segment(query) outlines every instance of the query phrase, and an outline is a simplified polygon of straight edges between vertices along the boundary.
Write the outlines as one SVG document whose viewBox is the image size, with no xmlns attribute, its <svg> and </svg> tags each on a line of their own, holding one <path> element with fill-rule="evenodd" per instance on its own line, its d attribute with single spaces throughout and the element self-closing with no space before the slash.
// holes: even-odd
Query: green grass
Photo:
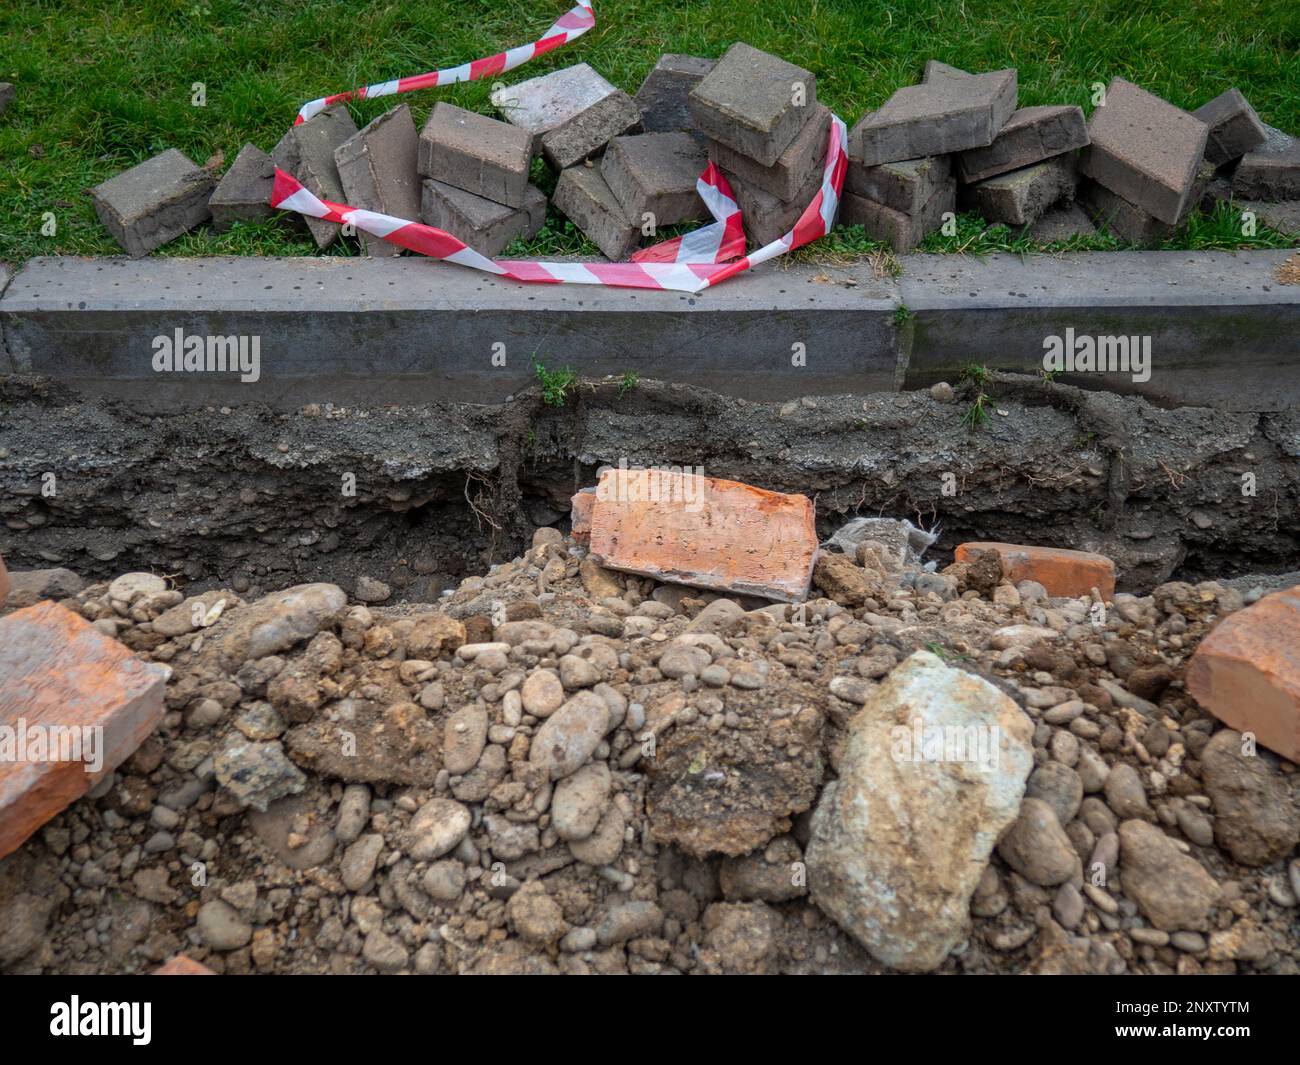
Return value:
<svg viewBox="0 0 1300 1065">
<path fill-rule="evenodd" d="M 19 97 L 0 120 L 0 258 L 19 261 L 36 254 L 108 254 L 119 250 L 95 217 L 84 190 L 153 154 L 174 146 L 200 163 L 221 152 L 228 163 L 248 140 L 269 150 L 286 130 L 301 102 L 348 87 L 456 64 L 535 39 L 569 0 L 179 0 L 15 0 L 0 9 L 0 79 L 16 82 Z M 579 40 L 503 77 L 510 83 L 584 60 L 627 90 L 634 90 L 663 51 L 715 56 L 740 38 L 814 70 L 819 96 L 850 124 L 896 89 L 919 79 L 925 59 L 933 57 L 972 71 L 1018 67 L 1021 105 L 1076 102 L 1090 111 L 1090 84 L 1122 75 L 1189 109 L 1233 85 L 1243 90 L 1266 122 L 1300 134 L 1300 5 L 1290 0 L 1103 0 L 967 0 L 898 0 L 889 4 L 856 0 L 697 0 L 689 5 L 647 0 L 596 0 L 597 27 Z M 161 254 L 316 254 L 314 245 L 293 229 L 276 221 L 218 235 L 202 229 L 163 248 Z M 509 249 L 511 255 L 585 255 L 595 249 L 554 210 L 540 236 Z M 930 238 L 925 250 L 1030 250 L 1024 238 L 965 219 L 956 238 Z M 419 122 L 438 99 L 489 112 L 487 82 L 407 94 Z M 1175 246 L 1236 247 L 1245 244 L 1228 219 L 1194 219 Z M 804 257 L 833 261 L 881 254 L 880 246 L 851 231 L 821 242 Z M 396 102 L 388 97 L 351 106 L 358 124 L 368 121 Z M 207 107 L 190 106 L 193 82 L 206 85 Z M 355 242 L 344 240 L 330 254 L 355 254 Z M 57 221 L 56 234 L 40 232 L 47 212 Z"/>
<path fill-rule="evenodd" d="M 578 383 L 578 375 L 572 368 L 566 367 L 555 370 L 550 370 L 534 357 L 533 368 L 540 386 L 543 403 L 549 406 L 562 407 L 566 404 L 569 394 Z"/>
</svg>

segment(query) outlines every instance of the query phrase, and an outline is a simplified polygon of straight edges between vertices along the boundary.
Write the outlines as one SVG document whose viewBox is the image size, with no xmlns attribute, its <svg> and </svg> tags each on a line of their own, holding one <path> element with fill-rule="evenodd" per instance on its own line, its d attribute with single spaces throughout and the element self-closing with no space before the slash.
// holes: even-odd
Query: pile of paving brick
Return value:
<svg viewBox="0 0 1300 1065">
<path fill-rule="evenodd" d="M 1069 105 L 1018 107 L 1016 70 L 971 74 L 931 60 L 921 84 L 900 89 L 878 110 L 864 116 L 849 134 L 850 160 L 840 221 L 863 224 L 868 234 L 901 250 L 911 249 L 959 209 L 976 210 L 985 220 L 1023 229 L 1042 241 L 1094 234 L 1102 226 L 1127 242 L 1150 245 L 1169 238 L 1198 205 L 1210 208 L 1215 198 L 1273 202 L 1300 200 L 1300 142 L 1264 125 L 1239 90 L 1231 89 L 1191 114 L 1121 78 L 1115 78 L 1087 124 L 1080 107 Z M 1257 213 L 1297 232 L 1295 202 Z"/>
<path fill-rule="evenodd" d="M 407 105 L 397 106 L 359 130 L 344 106 L 328 109 L 290 130 L 269 154 L 246 144 L 220 181 L 176 150 L 167 151 L 98 186 L 92 194 L 100 218 L 130 255 L 142 255 L 207 221 L 217 230 L 269 217 L 275 167 L 291 173 L 317 197 L 437 226 L 488 257 L 539 233 L 547 218 L 548 198 L 533 181 L 540 157 L 557 175 L 552 202 L 610 259 L 620 260 L 670 227 L 709 218 L 696 182 L 710 159 L 726 174 L 742 212 L 746 237 L 760 247 L 789 231 L 818 190 L 832 115 L 818 100 L 812 72 L 739 42 L 718 60 L 665 54 L 632 98 L 583 62 L 497 90 L 491 96 L 501 120 L 439 101 L 420 132 Z M 931 60 L 920 84 L 902 88 L 854 126 L 840 220 L 901 251 L 912 248 L 959 210 L 976 210 L 989 222 L 1024 228 L 1045 241 L 1095 232 L 1094 222 L 1133 244 L 1166 240 L 1197 206 L 1233 196 L 1277 228 L 1300 232 L 1300 142 L 1263 124 L 1239 90 L 1231 89 L 1191 114 L 1118 77 L 1088 122 L 1077 105 L 1018 107 L 1016 70 L 973 74 Z M 340 227 L 328 221 L 286 215 L 287 224 L 306 225 L 321 250 L 339 238 Z M 398 246 L 362 233 L 367 255 L 400 255 Z"/>
</svg>

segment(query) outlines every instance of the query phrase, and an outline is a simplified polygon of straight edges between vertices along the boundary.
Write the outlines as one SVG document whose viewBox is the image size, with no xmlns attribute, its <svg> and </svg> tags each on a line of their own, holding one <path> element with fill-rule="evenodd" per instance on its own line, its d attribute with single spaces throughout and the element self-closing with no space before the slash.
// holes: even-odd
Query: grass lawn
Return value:
<svg viewBox="0 0 1300 1065">
<path fill-rule="evenodd" d="M 0 10 L 0 79 L 15 82 L 19 96 L 0 120 L 0 258 L 15 262 L 41 254 L 114 254 L 120 251 L 94 215 L 86 189 L 170 146 L 200 163 L 221 152 L 228 164 L 247 140 L 269 151 L 292 121 L 301 102 L 357 85 L 451 66 L 533 40 L 563 11 L 569 0 L 141 0 L 13 0 Z M 1300 135 L 1300 4 L 1293 0 L 1021 0 L 894 0 L 698 0 L 690 3 L 596 0 L 597 26 L 577 41 L 504 76 L 511 83 L 583 60 L 632 93 L 664 51 L 716 56 L 739 38 L 813 70 L 821 98 L 850 125 L 900 86 L 918 81 L 927 57 L 974 71 L 1018 67 L 1021 104 L 1078 103 L 1090 112 L 1090 85 L 1121 75 L 1189 110 L 1235 84 L 1246 94 L 1266 122 Z M 313 244 L 277 220 L 216 235 L 203 228 L 161 249 L 160 254 L 317 254 Z M 1228 210 L 1190 226 L 1177 240 L 1180 247 L 1277 246 L 1296 243 L 1264 229 L 1252 240 L 1241 239 L 1234 212 Z M 1029 250 L 1029 243 L 1001 227 L 991 230 L 966 215 L 956 237 L 931 237 L 926 250 Z M 509 254 L 538 256 L 595 252 L 554 209 L 541 236 Z M 419 123 L 438 98 L 492 114 L 486 83 L 406 94 Z M 838 231 L 810 253 L 849 257 L 879 249 L 857 229 Z M 395 104 L 391 97 L 352 106 L 359 126 Z M 190 103 L 196 81 L 205 85 L 206 107 Z M 354 242 L 340 240 L 336 254 L 355 254 Z M 1106 236 L 1088 246 L 1118 246 Z"/>
</svg>

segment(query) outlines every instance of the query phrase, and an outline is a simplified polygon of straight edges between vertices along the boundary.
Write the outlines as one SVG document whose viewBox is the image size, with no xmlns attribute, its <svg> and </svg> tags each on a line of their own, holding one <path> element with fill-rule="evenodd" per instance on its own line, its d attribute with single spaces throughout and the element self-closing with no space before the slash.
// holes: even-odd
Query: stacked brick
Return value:
<svg viewBox="0 0 1300 1065">
<path fill-rule="evenodd" d="M 220 181 L 174 149 L 147 160 L 91 191 L 98 215 L 128 253 L 140 256 L 207 221 L 218 231 L 267 219 L 276 166 L 289 172 L 317 197 L 437 226 L 489 257 L 542 231 L 551 203 L 611 260 L 623 260 L 643 242 L 663 239 L 662 229 L 709 218 L 695 184 L 710 159 L 729 178 L 751 244 L 764 246 L 789 231 L 819 190 L 832 114 L 817 98 L 815 74 L 803 68 L 740 41 L 718 59 L 664 54 L 632 97 L 584 62 L 498 88 L 491 95 L 499 120 L 437 101 L 420 133 L 406 103 L 393 108 L 359 130 L 345 106 L 330 107 L 288 131 L 270 154 L 246 143 Z M 1241 92 L 1232 88 L 1189 114 L 1123 78 L 1114 78 L 1088 121 L 1075 105 L 1019 106 L 1015 69 L 970 73 L 931 59 L 920 83 L 900 88 L 853 127 L 839 219 L 902 251 L 910 250 L 963 209 L 1049 241 L 1106 230 L 1131 244 L 1168 240 L 1194 209 L 1228 197 L 1285 232 L 1300 230 L 1300 141 L 1264 124 Z M 336 224 L 286 213 L 286 224 L 305 226 L 320 249 L 341 236 Z M 398 246 L 361 234 L 362 248 L 369 255 L 398 256 Z M 532 179 L 547 168 L 557 177 L 551 201 Z"/>
</svg>

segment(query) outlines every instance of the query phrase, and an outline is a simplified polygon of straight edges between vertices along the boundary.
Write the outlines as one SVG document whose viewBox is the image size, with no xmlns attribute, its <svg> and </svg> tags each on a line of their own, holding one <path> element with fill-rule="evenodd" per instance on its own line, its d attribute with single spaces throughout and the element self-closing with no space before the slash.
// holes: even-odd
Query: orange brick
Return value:
<svg viewBox="0 0 1300 1065">
<path fill-rule="evenodd" d="M 1231 614 L 1220 621 L 1202 641 L 1189 662 L 1186 675 L 1187 688 L 1202 707 L 1235 730 L 1254 733 L 1259 743 L 1293 762 L 1300 763 L 1300 586 L 1267 594 L 1251 606 Z"/>
<path fill-rule="evenodd" d="M 10 590 L 11 586 L 11 581 L 2 556 L 0 556 L 0 606 L 3 606 Z"/>
<path fill-rule="evenodd" d="M 1105 601 L 1114 599 L 1115 569 L 1113 560 L 1101 554 L 1042 546 L 1009 544 L 998 542 L 969 542 L 958 545 L 955 555 L 957 562 L 969 561 L 979 551 L 995 551 L 1000 556 L 1005 577 L 1013 583 L 1028 579 L 1040 583 L 1051 597 L 1078 597 L 1089 595 L 1095 587 Z"/>
<path fill-rule="evenodd" d="M 706 589 L 759 596 L 782 601 L 797 601 L 806 597 L 818 544 L 812 502 L 805 496 L 776 493 L 739 483 L 685 473 L 617 468 L 606 470 L 601 477 L 592 514 L 590 552 L 595 561 L 608 568 Z"/>
<path fill-rule="evenodd" d="M 591 530 L 592 512 L 596 501 L 596 493 L 592 491 L 580 491 L 571 497 L 571 533 L 575 541 L 579 543 L 585 543 L 589 542 Z"/>
<path fill-rule="evenodd" d="M 212 970 L 183 954 L 178 954 L 169 960 L 152 973 L 152 975 L 216 975 Z"/>
<path fill-rule="evenodd" d="M 0 620 L 0 858 L 12 852 L 42 825 L 122 763 L 157 726 L 163 714 L 167 667 L 137 660 L 123 645 L 95 630 L 84 618 L 48 600 L 12 613 Z"/>
</svg>

